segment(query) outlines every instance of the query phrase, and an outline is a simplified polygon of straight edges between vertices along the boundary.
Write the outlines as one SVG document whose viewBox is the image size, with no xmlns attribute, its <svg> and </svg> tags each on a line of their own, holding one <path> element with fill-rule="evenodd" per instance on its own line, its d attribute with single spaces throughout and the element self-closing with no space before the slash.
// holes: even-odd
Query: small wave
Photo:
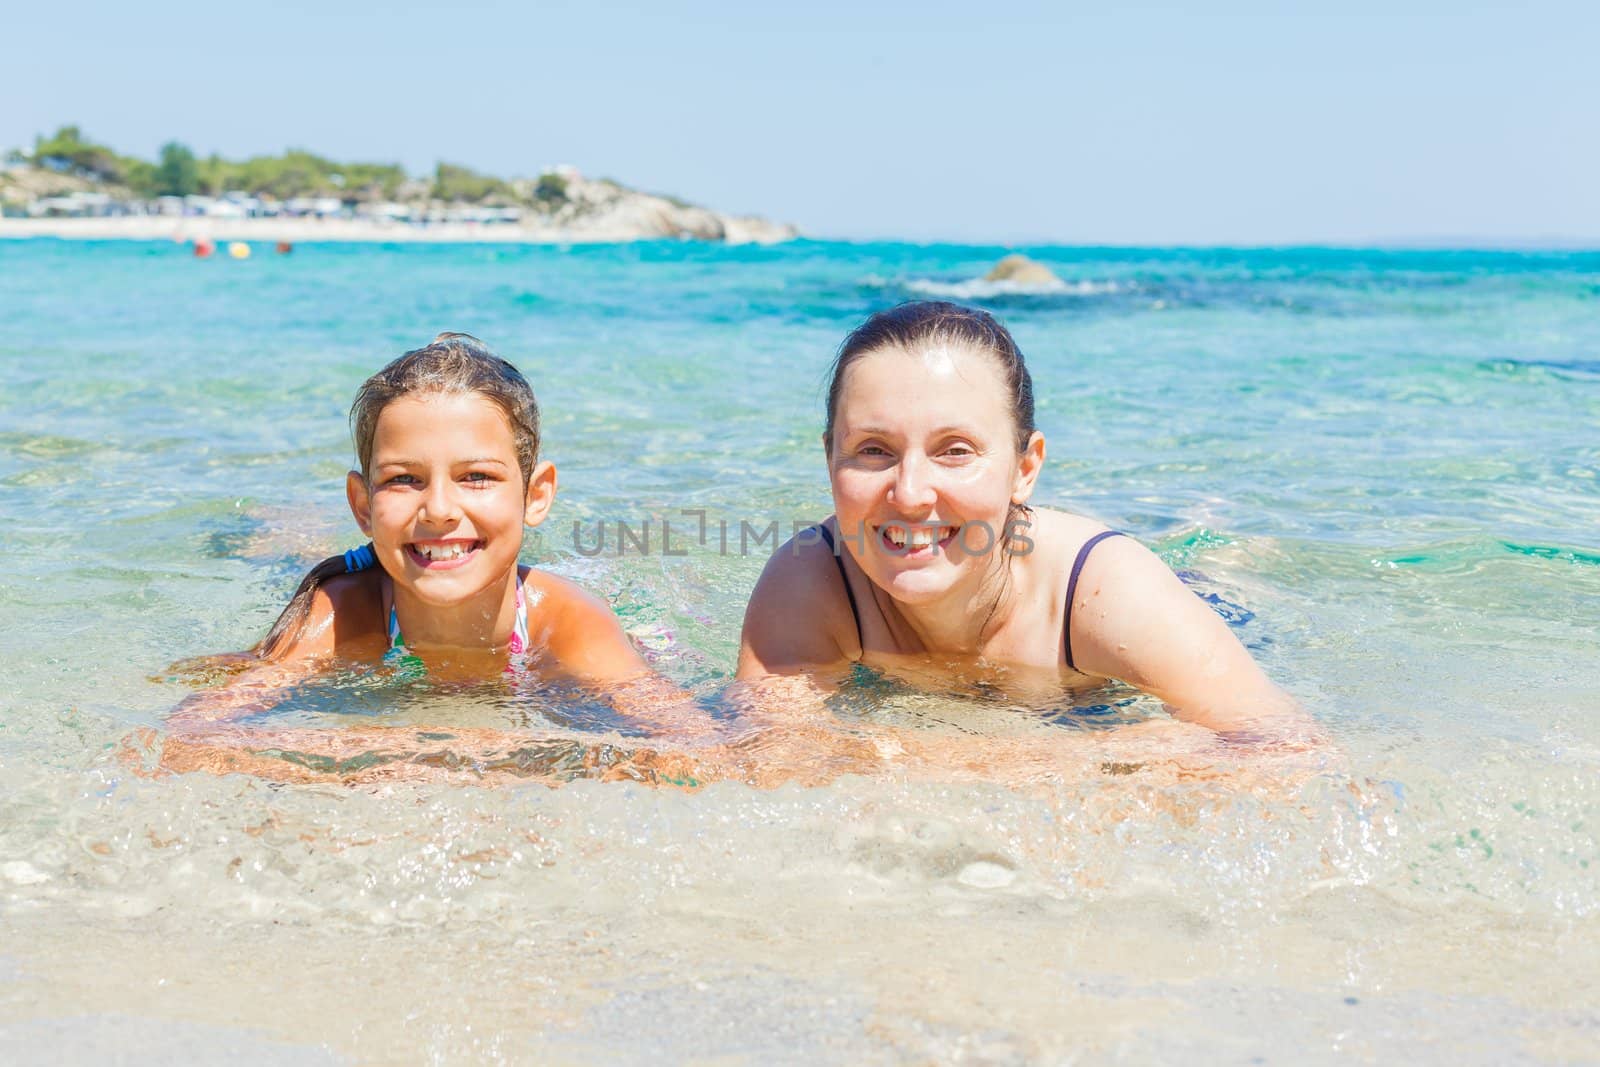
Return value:
<svg viewBox="0 0 1600 1067">
<path fill-rule="evenodd" d="M 1549 360 L 1505 358 L 1480 361 L 1479 368 L 1490 373 L 1524 377 L 1551 377 L 1568 380 L 1591 381 L 1600 381 L 1600 360 Z"/>
<path fill-rule="evenodd" d="M 1044 283 L 1028 283 L 1008 280 L 994 281 L 979 278 L 956 281 L 943 281 L 931 279 L 887 279 L 874 274 L 863 279 L 863 284 L 872 288 L 900 288 L 906 291 L 933 298 L 963 300 L 979 300 L 1013 296 L 1062 296 L 1085 297 L 1113 294 L 1125 291 L 1128 287 L 1118 282 L 1099 280 L 1056 281 Z"/>
<path fill-rule="evenodd" d="M 1568 546 L 1519 543 L 1498 540 L 1486 541 L 1440 543 L 1416 552 L 1371 560 L 1373 566 L 1387 569 L 1416 568 L 1443 572 L 1468 573 L 1504 554 L 1555 561 L 1581 566 L 1600 566 L 1600 553 Z"/>
</svg>

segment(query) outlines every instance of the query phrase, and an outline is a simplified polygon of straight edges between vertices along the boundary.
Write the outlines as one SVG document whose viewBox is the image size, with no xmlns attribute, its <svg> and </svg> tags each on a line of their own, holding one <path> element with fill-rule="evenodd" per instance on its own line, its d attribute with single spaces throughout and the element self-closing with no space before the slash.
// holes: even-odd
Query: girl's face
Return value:
<svg viewBox="0 0 1600 1067">
<path fill-rule="evenodd" d="M 347 483 L 352 511 L 364 532 L 372 539 L 379 562 L 395 582 L 426 603 L 438 606 L 463 604 L 479 594 L 501 592 L 514 574 L 524 527 L 537 525 L 546 515 L 555 491 L 555 469 L 547 462 L 539 464 L 525 491 L 509 423 L 499 406 L 476 393 L 439 393 L 399 398 L 384 407 L 376 423 L 368 478 L 352 471 Z"/>
<path fill-rule="evenodd" d="M 1011 505 L 1027 500 L 1044 458 L 1044 438 L 1037 432 L 1019 457 L 1009 396 L 997 359 L 964 347 L 933 346 L 912 351 L 886 347 L 860 357 L 847 367 L 835 413 L 830 475 L 840 532 L 854 557 L 872 581 L 902 603 L 930 603 L 953 594 L 970 595 L 992 567 L 994 554 L 1004 547 Z"/>
</svg>

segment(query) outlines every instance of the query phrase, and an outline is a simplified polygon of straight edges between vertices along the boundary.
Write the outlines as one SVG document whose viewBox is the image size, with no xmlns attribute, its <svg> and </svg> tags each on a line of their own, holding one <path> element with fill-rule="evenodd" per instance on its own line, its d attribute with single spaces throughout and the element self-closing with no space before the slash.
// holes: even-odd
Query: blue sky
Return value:
<svg viewBox="0 0 1600 1067">
<path fill-rule="evenodd" d="M 1600 4 L 1386 3 L 1248 4 L 890 3 L 816 1 L 805 5 L 558 3 L 357 6 L 293 2 L 256 6 L 88 1 L 58 9 L 32 3 L 6 16 L 9 98 L 0 109 L 0 146 L 24 145 L 66 121 L 123 151 L 152 156 L 166 139 L 237 157 L 300 145 L 338 158 L 397 161 L 420 173 L 441 158 L 508 175 L 560 163 L 725 209 L 794 220 L 811 235 L 1025 243 L 1225 244 L 1561 241 L 1600 244 Z"/>
</svg>

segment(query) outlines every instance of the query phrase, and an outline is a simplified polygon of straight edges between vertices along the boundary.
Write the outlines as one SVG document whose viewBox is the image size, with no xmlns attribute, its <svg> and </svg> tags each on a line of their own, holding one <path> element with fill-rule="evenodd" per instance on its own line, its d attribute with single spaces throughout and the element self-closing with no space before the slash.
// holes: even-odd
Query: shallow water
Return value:
<svg viewBox="0 0 1600 1067">
<path fill-rule="evenodd" d="M 1065 281 L 1038 292 L 971 284 L 1006 249 L 945 246 L 299 247 L 292 256 L 197 262 L 176 244 L 0 242 L 0 503 L 13 560 L 0 582 L 0 1054 L 165 1059 L 198 1049 L 263 1061 L 802 1059 L 830 1062 L 1115 1060 L 1520 1062 L 1596 1060 L 1600 1022 L 1600 254 L 1034 249 Z M 1215 750 L 1183 728 L 1129 740 L 1157 711 L 1113 690 L 1085 710 L 1040 714 L 857 679 L 833 714 L 1048 748 L 1059 766 L 851 775 L 814 787 L 716 782 L 694 791 L 586 778 L 555 752 L 530 779 L 458 764 L 432 781 L 287 784 L 247 775 L 141 775 L 161 743 L 145 733 L 190 690 L 166 671 L 173 659 L 252 644 L 310 561 L 347 544 L 345 407 L 362 376 L 443 328 L 475 332 L 529 372 L 544 406 L 546 450 L 563 480 L 554 514 L 524 555 L 606 595 L 662 670 L 713 705 L 730 672 L 744 601 L 769 547 L 739 551 L 739 531 L 826 515 L 819 409 L 828 356 L 849 327 L 873 308 L 928 294 L 978 301 L 1002 314 L 1030 357 L 1051 454 L 1036 502 L 1084 512 L 1143 538 L 1212 597 L 1264 664 L 1330 729 L 1342 755 L 1317 763 Z M 629 748 L 604 713 L 558 695 L 429 690 L 369 677 L 310 689 L 254 727 L 498 726 Z M 690 531 L 705 508 L 711 535 L 680 558 L 660 553 L 660 521 Z M 649 520 L 657 551 L 617 554 L 615 524 Z M 603 522 L 611 547 L 587 557 Z"/>
</svg>

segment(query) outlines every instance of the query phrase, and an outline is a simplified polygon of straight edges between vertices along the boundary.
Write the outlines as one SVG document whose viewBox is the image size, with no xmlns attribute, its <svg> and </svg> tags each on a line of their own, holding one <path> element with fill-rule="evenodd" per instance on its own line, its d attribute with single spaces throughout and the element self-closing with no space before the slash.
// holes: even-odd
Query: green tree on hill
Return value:
<svg viewBox="0 0 1600 1067">
<path fill-rule="evenodd" d="M 440 162 L 436 168 L 433 195 L 438 200 L 461 202 L 497 202 L 508 205 L 516 201 L 509 184 L 500 179 L 484 175 L 462 166 Z"/>
<path fill-rule="evenodd" d="M 199 190 L 199 170 L 196 158 L 189 148 L 179 142 L 173 141 L 162 145 L 159 161 L 154 168 L 151 183 L 153 195 L 189 196 Z"/>
<path fill-rule="evenodd" d="M 78 125 L 61 126 L 51 138 L 36 137 L 33 159 L 37 165 L 91 179 L 103 181 L 121 182 L 125 174 L 121 158 L 108 147 L 85 140 Z"/>
<path fill-rule="evenodd" d="M 568 186 L 568 179 L 557 172 L 546 172 L 539 177 L 534 189 L 534 195 L 537 200 L 546 204 L 558 204 L 567 200 Z"/>
</svg>

